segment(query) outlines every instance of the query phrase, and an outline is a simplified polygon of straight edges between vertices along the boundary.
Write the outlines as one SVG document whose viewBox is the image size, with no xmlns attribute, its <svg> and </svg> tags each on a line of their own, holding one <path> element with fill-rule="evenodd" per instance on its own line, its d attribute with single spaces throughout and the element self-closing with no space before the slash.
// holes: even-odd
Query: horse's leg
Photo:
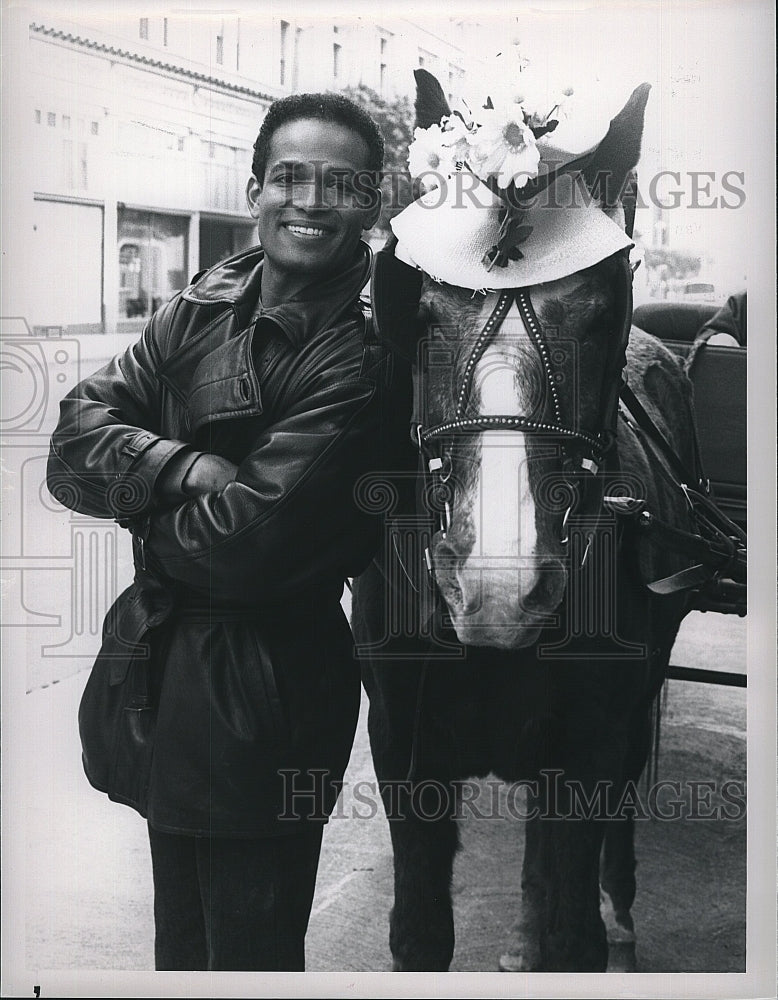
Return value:
<svg viewBox="0 0 778 1000">
<path fill-rule="evenodd" d="M 363 674 L 370 701 L 368 727 L 373 761 L 389 823 L 393 849 L 394 875 L 394 903 L 390 917 L 390 943 L 394 971 L 447 971 L 451 961 L 454 947 L 453 917 L 450 888 L 454 857 L 458 846 L 454 792 L 450 783 L 431 780 L 414 784 L 408 780 L 413 740 L 413 721 L 419 681 L 419 664 L 396 662 L 385 664 L 373 664 Z"/>
<path fill-rule="evenodd" d="M 581 696 L 572 703 L 558 733 L 561 744 L 552 758 L 558 760 L 558 766 L 541 773 L 544 811 L 541 815 L 541 835 L 547 844 L 549 874 L 545 944 L 542 960 L 544 971 L 571 972 L 605 972 L 608 961 L 607 932 L 600 913 L 599 864 L 606 823 L 608 792 L 619 778 L 626 746 L 625 738 L 608 722 L 605 707 Z"/>
<path fill-rule="evenodd" d="M 424 651 L 412 629 L 405 635 L 390 635 L 388 599 L 383 579 L 373 566 L 354 582 L 352 627 L 358 644 L 373 648 L 371 654 L 363 657 L 363 682 L 369 698 L 368 730 L 373 761 L 390 827 L 394 860 L 395 899 L 390 918 L 390 943 L 395 971 L 447 971 L 455 948 L 450 886 L 454 859 L 458 843 L 452 784 L 432 782 L 413 784 L 408 780 L 414 737 L 414 722 L 419 699 Z"/>
<path fill-rule="evenodd" d="M 605 971 L 608 958 L 607 939 L 599 908 L 599 886 L 598 863 L 603 833 L 601 822 L 574 816 L 562 774 L 553 795 L 531 800 L 526 827 L 526 842 L 521 884 L 522 890 L 519 916 L 513 928 L 514 939 L 508 951 L 499 961 L 502 971 Z M 581 782 L 584 796 L 592 797 L 594 782 Z"/>
<path fill-rule="evenodd" d="M 453 814 L 456 808 L 450 786 L 428 783 L 425 789 L 418 786 L 399 797 L 403 801 L 390 803 L 385 791 L 387 813 L 393 806 L 397 811 L 395 819 L 389 820 L 394 853 L 395 896 L 390 919 L 390 941 L 394 971 L 448 971 L 454 950 L 454 927 L 451 894 L 451 882 L 454 856 L 458 847 L 458 830 Z M 440 807 L 441 798 L 448 803 L 444 818 L 435 818 Z"/>
<path fill-rule="evenodd" d="M 602 843 L 602 823 L 594 820 L 542 820 L 545 836 L 549 837 L 551 854 L 550 864 L 551 876 L 548 911 L 548 926 L 542 965 L 545 971 L 566 972 L 601 972 L 607 969 L 608 951 L 606 931 L 600 913 L 598 862 Z"/>
<path fill-rule="evenodd" d="M 427 780 L 415 783 L 408 780 L 412 739 L 412 712 L 416 690 L 415 672 L 407 663 L 390 666 L 380 685 L 372 687 L 368 724 L 372 754 L 391 834 L 394 865 L 394 904 L 390 917 L 390 945 L 395 971 L 446 971 L 453 957 L 454 941 L 451 884 L 453 861 L 458 845 L 455 792 L 449 782 Z"/>
<path fill-rule="evenodd" d="M 630 972 L 636 970 L 636 936 L 631 910 L 636 894 L 636 861 L 634 849 L 634 813 L 628 812 L 625 816 L 607 821 L 600 866 L 601 911 L 607 930 L 609 946 L 608 971 Z M 634 711 L 627 730 L 628 740 L 621 781 L 615 799 L 617 803 L 627 783 L 637 786 L 646 765 L 651 744 L 652 702 L 660 697 L 661 680 L 665 675 L 682 616 L 680 604 L 667 610 L 664 615 L 652 614 L 650 631 L 652 655 L 650 669 L 649 692 L 657 692 L 647 703 L 644 699 Z M 661 711 L 657 700 L 656 711 Z"/>
<path fill-rule="evenodd" d="M 634 817 L 631 812 L 624 816 L 607 820 L 600 865 L 601 912 L 606 928 L 609 947 L 608 971 L 632 972 L 636 969 L 636 938 L 631 910 L 636 893 L 634 838 Z M 649 750 L 651 717 L 648 709 L 636 713 L 631 731 L 633 738 L 625 760 L 624 774 L 625 782 L 620 784 L 614 799 L 618 802 L 627 782 L 637 783 L 645 766 Z"/>
<path fill-rule="evenodd" d="M 512 928 L 512 940 L 507 952 L 500 957 L 499 965 L 500 971 L 513 972 L 541 971 L 542 967 L 542 956 L 545 945 L 544 937 L 547 920 L 547 900 L 549 873 L 548 843 L 543 839 L 540 819 L 536 817 L 525 820 L 525 843 L 521 879 L 521 894 L 518 917 Z M 537 803 L 534 798 L 528 797 L 528 816 L 532 817 L 532 810 Z"/>
</svg>

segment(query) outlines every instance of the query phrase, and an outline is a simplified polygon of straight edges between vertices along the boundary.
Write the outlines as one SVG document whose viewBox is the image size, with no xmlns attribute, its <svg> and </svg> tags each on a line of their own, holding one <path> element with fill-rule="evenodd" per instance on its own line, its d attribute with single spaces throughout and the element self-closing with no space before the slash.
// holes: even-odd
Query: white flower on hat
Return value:
<svg viewBox="0 0 778 1000">
<path fill-rule="evenodd" d="M 450 176 L 457 168 L 457 154 L 454 144 L 448 144 L 441 126 L 434 124 L 425 129 L 417 127 L 414 131 L 414 139 L 408 149 L 408 161 L 409 171 L 413 179 L 424 175 L 424 186 L 428 189 L 437 187 L 441 179 Z"/>
<path fill-rule="evenodd" d="M 523 188 L 530 179 L 537 177 L 540 157 L 534 133 L 526 123 L 522 106 L 514 102 L 497 108 L 483 109 L 479 114 L 479 129 L 473 137 L 474 169 L 482 179 L 495 174 L 499 188 L 505 190 L 512 182 L 517 189 Z"/>
</svg>

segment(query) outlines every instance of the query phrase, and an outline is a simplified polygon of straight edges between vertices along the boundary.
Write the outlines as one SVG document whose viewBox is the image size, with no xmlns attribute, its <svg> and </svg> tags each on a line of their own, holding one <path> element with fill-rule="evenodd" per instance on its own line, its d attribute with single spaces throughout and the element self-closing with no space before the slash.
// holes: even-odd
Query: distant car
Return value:
<svg viewBox="0 0 778 1000">
<path fill-rule="evenodd" d="M 691 302 L 703 302 L 712 303 L 716 302 L 716 292 L 715 287 L 712 283 L 697 281 L 689 281 L 684 284 L 682 288 L 682 296 L 684 301 Z"/>
</svg>

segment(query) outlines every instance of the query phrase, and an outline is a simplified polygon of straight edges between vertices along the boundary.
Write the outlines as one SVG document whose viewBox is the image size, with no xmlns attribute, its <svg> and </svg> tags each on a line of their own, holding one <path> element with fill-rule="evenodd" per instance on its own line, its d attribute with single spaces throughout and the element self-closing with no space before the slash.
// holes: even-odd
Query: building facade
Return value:
<svg viewBox="0 0 778 1000">
<path fill-rule="evenodd" d="M 6 135 L 16 152 L 7 164 L 3 318 L 18 317 L 37 334 L 130 333 L 140 329 L 156 307 L 186 285 L 194 273 L 255 242 L 255 230 L 246 210 L 245 185 L 251 169 L 252 146 L 264 114 L 273 99 L 295 91 L 336 90 L 364 83 L 388 100 L 413 92 L 413 68 L 429 68 L 453 98 L 461 88 L 474 59 L 466 24 L 442 17 L 431 21 L 301 20 L 253 13 L 195 17 L 178 13 L 140 17 L 136 5 L 116 6 L 110 18 L 77 6 L 65 17 L 42 8 L 38 17 L 23 12 L 6 26 Z"/>
</svg>

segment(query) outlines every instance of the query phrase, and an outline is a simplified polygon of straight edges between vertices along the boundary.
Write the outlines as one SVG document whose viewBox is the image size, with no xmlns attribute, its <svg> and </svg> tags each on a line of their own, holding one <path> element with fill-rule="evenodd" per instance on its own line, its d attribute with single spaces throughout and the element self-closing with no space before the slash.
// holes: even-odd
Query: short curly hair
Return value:
<svg viewBox="0 0 778 1000">
<path fill-rule="evenodd" d="M 270 144 L 273 135 L 280 126 L 288 122 L 301 119 L 318 119 L 323 121 L 340 123 L 352 130 L 364 140 L 368 149 L 367 170 L 375 172 L 377 184 L 383 167 L 384 155 L 384 140 L 377 125 L 367 112 L 354 102 L 342 95 L 334 93 L 306 93 L 287 96 L 276 101 L 270 106 L 264 119 L 253 147 L 252 173 L 261 184 L 264 178 Z"/>
</svg>

